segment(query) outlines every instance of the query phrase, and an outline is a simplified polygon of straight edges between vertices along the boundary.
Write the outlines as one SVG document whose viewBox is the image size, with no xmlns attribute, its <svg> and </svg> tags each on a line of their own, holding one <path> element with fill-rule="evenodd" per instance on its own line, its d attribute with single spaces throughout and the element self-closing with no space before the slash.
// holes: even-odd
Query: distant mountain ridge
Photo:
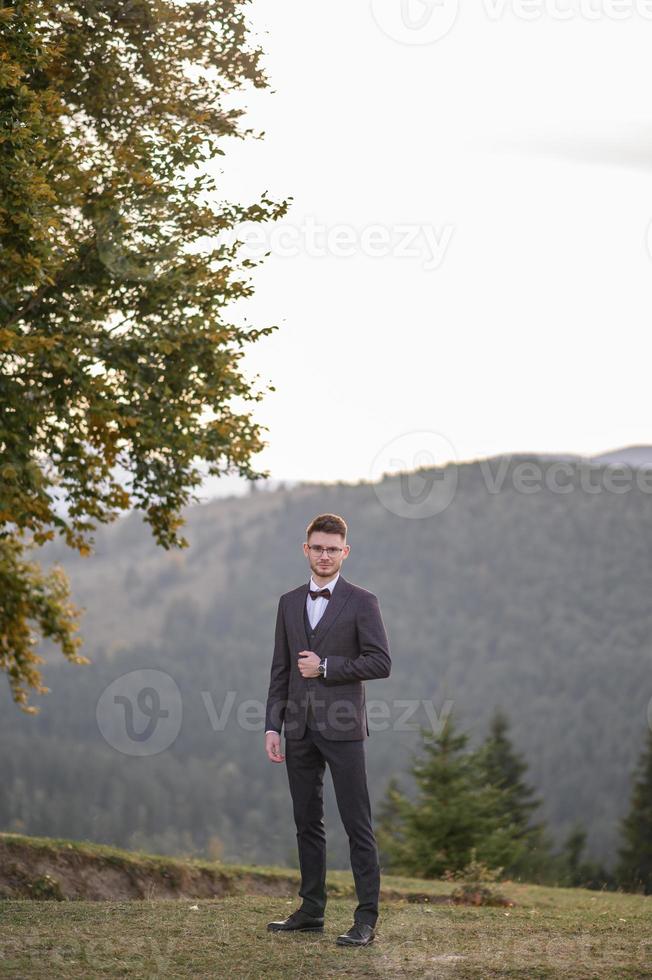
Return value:
<svg viewBox="0 0 652 980">
<path fill-rule="evenodd" d="M 652 469 L 652 446 L 644 445 L 633 445 L 626 447 L 610 451 L 606 453 L 591 457 L 594 462 L 605 464 L 624 464 L 636 468 Z"/>
<path fill-rule="evenodd" d="M 585 455 L 573 453 L 526 451 L 519 451 L 507 453 L 499 453 L 486 457 L 475 457 L 457 461 L 457 465 L 463 465 L 482 462 L 491 463 L 492 461 L 504 459 L 518 461 L 535 459 L 546 462 L 560 461 L 569 462 L 587 462 L 598 465 L 608 465 L 615 464 L 629 466 L 635 469 L 652 469 L 652 445 L 633 445 L 593 455 Z M 291 489 L 297 486 L 316 485 L 314 481 L 267 479 L 248 486 L 250 491 L 262 490 L 267 492 L 282 489 Z"/>
<path fill-rule="evenodd" d="M 594 464 L 605 465 L 616 464 L 629 466 L 635 468 L 652 468 L 652 445 L 632 445 L 593 455 L 586 455 L 569 453 L 539 452 L 531 452 L 523 451 L 511 453 L 500 453 L 485 459 L 488 461 L 505 458 L 514 460 L 534 458 L 545 461 L 551 461 L 590 462 Z"/>
</svg>

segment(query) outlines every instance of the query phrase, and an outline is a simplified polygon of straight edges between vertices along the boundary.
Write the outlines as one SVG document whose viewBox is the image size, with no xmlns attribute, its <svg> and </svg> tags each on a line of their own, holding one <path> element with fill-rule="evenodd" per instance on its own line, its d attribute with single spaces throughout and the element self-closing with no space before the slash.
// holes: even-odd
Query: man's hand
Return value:
<svg viewBox="0 0 652 980">
<path fill-rule="evenodd" d="M 318 666 L 321 658 L 314 652 L 304 650 L 298 653 L 298 667 L 301 674 L 304 678 L 311 678 L 319 676 Z"/>
<path fill-rule="evenodd" d="M 281 755 L 280 746 L 280 734 L 273 732 L 267 732 L 265 738 L 265 747 L 267 755 L 270 761 L 280 763 L 285 760 L 285 756 Z"/>
</svg>

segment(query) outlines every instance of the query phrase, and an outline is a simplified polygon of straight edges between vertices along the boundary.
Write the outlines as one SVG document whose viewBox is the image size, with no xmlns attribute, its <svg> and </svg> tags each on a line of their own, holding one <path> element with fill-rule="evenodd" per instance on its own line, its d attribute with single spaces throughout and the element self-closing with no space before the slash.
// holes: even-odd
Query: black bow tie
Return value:
<svg viewBox="0 0 652 980">
<path fill-rule="evenodd" d="M 331 598 L 331 592 L 329 588 L 324 588 L 320 590 L 313 590 L 309 589 L 309 593 L 311 598 L 315 600 L 320 597 L 327 599 Z"/>
</svg>

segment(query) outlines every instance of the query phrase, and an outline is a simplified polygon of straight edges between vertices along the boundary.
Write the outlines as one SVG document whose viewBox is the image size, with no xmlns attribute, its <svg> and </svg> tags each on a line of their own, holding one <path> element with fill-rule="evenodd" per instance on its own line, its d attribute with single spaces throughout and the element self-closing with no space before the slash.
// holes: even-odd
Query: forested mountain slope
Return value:
<svg viewBox="0 0 652 980">
<path fill-rule="evenodd" d="M 406 483 L 396 476 L 380 483 L 305 485 L 220 500 L 186 510 L 189 548 L 171 553 L 158 549 L 138 514 L 96 532 L 96 554 L 83 560 L 57 543 L 43 551 L 49 561 L 61 561 L 71 577 L 75 601 L 86 608 L 81 630 L 92 666 L 60 664 L 55 651 L 44 673 L 52 694 L 31 700 L 42 709 L 38 717 L 27 717 L 11 702 L 5 680 L 0 686 L 1 758 L 0 829 L 97 841 L 170 853 L 194 852 L 268 863 L 296 863 L 296 840 L 284 767 L 270 765 L 263 754 L 263 723 L 252 723 L 244 702 L 265 701 L 278 596 L 309 577 L 301 546 L 306 525 L 318 512 L 335 511 L 348 521 L 351 550 L 342 574 L 378 594 L 394 657 L 391 678 L 367 683 L 367 701 L 387 700 L 394 723 L 405 713 L 405 699 L 431 699 L 437 713 L 450 700 L 460 726 L 471 732 L 473 745 L 483 737 L 494 706 L 500 705 L 512 721 L 512 739 L 530 764 L 529 778 L 544 801 L 541 811 L 559 842 L 577 818 L 589 828 L 589 855 L 611 863 L 617 842 L 617 820 L 627 807 L 632 769 L 643 746 L 652 687 L 652 493 L 633 484 L 626 492 L 609 491 L 606 467 L 580 461 L 552 479 L 555 460 L 524 456 L 450 466 L 433 474 L 431 494 L 455 492 L 440 512 L 416 518 L 404 516 Z M 107 742 L 96 714 L 105 687 L 126 672 L 150 667 L 168 673 L 179 688 L 182 719 L 178 736 L 166 750 L 144 757 L 126 754 Z M 422 705 L 406 725 L 373 730 L 367 744 L 370 787 L 378 803 L 390 775 L 404 773 L 427 715 Z M 348 850 L 326 782 L 331 862 L 345 866 Z M 523 490 L 522 464 L 529 462 L 543 474 L 538 490 Z M 566 483 L 571 472 L 570 492 L 555 492 L 554 485 Z"/>
</svg>

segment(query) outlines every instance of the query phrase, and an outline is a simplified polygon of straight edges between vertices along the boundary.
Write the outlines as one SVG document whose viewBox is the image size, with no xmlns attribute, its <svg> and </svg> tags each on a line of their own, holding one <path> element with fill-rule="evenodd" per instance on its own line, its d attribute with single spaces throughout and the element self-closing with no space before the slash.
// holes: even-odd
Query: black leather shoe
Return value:
<svg viewBox="0 0 652 980">
<path fill-rule="evenodd" d="M 283 931 L 295 931 L 318 932 L 323 933 L 324 927 L 324 917 L 313 917 L 306 914 L 299 908 L 284 920 L 270 922 L 267 926 L 268 931 L 278 932 Z"/>
<path fill-rule="evenodd" d="M 354 925 L 345 933 L 338 936 L 336 942 L 337 945 L 348 946 L 366 946 L 374 940 L 375 936 L 375 930 L 371 925 L 364 923 L 354 922 Z"/>
</svg>

